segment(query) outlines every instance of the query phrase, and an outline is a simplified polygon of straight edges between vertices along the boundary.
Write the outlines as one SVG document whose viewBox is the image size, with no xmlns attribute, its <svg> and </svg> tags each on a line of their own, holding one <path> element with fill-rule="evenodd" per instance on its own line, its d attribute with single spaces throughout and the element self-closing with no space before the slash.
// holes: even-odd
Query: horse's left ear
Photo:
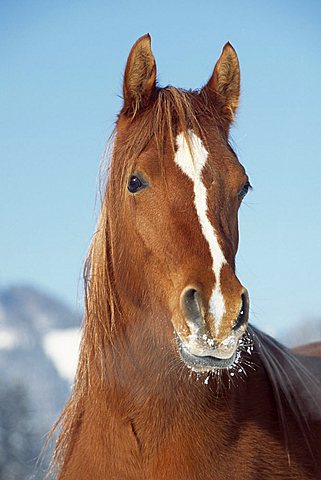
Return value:
<svg viewBox="0 0 321 480">
<path fill-rule="evenodd" d="M 124 113 L 130 116 L 134 116 L 141 109 L 147 106 L 153 94 L 156 90 L 156 63 L 151 48 L 151 38 L 149 34 L 146 34 L 138 39 L 131 49 L 127 62 L 124 75 L 123 90 L 124 103 L 123 110 Z"/>
<path fill-rule="evenodd" d="M 203 89 L 210 91 L 215 96 L 216 108 L 218 110 L 227 131 L 234 118 L 237 107 L 238 107 L 240 94 L 240 71 L 238 57 L 232 45 L 228 42 L 224 47 L 220 57 L 215 66 L 212 76 Z"/>
</svg>

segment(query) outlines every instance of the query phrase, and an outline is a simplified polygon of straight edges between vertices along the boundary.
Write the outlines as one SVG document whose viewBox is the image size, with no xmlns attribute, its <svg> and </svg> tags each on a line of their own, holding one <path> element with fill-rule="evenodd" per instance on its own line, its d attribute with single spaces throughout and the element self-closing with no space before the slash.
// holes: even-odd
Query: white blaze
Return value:
<svg viewBox="0 0 321 480">
<path fill-rule="evenodd" d="M 190 144 L 190 148 L 183 133 L 179 134 L 176 139 L 177 151 L 175 155 L 175 162 L 181 169 L 193 182 L 195 208 L 198 216 L 203 234 L 208 243 L 213 262 L 212 266 L 216 281 L 215 287 L 212 293 L 209 306 L 210 312 L 214 316 L 216 334 L 218 333 L 219 325 L 226 310 L 225 304 L 220 285 L 220 277 L 221 269 L 226 260 L 219 244 L 216 232 L 207 215 L 207 191 L 202 179 L 202 172 L 208 157 L 208 153 L 201 140 L 191 129 L 189 132 Z"/>
</svg>

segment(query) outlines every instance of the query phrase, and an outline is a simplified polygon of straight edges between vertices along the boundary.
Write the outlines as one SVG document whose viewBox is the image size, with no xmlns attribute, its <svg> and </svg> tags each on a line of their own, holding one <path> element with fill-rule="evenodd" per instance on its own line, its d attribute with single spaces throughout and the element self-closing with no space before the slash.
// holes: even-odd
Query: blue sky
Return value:
<svg viewBox="0 0 321 480">
<path fill-rule="evenodd" d="M 321 137 L 320 133 L 321 81 L 321 4 L 317 1 L 225 1 L 162 1 L 111 2 L 103 1 L 2 1 L 0 5 L 0 135 L 1 187 L 0 287 L 20 283 L 31 283 L 56 295 L 74 308 L 81 303 L 82 289 L 80 278 L 83 260 L 96 222 L 98 202 L 96 197 L 99 161 L 121 103 L 122 73 L 130 47 L 139 36 L 150 31 L 160 83 L 196 89 L 207 81 L 225 42 L 230 41 L 239 53 L 242 77 L 242 97 L 237 121 L 232 131 L 233 143 L 240 159 L 247 169 L 254 187 L 240 211 L 240 248 L 237 261 L 238 275 L 250 292 L 253 321 L 269 332 L 279 332 L 306 318 L 321 317 Z"/>
</svg>

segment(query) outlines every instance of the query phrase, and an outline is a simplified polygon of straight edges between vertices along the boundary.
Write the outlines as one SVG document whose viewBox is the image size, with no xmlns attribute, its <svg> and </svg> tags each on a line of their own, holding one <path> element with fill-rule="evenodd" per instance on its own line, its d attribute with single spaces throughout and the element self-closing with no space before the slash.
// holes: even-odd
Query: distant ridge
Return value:
<svg viewBox="0 0 321 480">
<path fill-rule="evenodd" d="M 321 341 L 321 314 L 319 318 L 311 318 L 304 320 L 298 324 L 292 327 L 294 328 L 286 330 L 280 337 L 280 341 L 289 347 L 293 347 L 302 345 Z"/>
</svg>

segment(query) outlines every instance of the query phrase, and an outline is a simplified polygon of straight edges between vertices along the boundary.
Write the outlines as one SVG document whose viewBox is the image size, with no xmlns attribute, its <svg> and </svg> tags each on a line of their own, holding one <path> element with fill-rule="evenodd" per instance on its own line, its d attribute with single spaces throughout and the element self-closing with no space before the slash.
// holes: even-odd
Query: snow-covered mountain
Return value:
<svg viewBox="0 0 321 480">
<path fill-rule="evenodd" d="M 58 416 L 69 394 L 76 365 L 80 335 L 81 316 L 77 313 L 73 313 L 67 306 L 44 293 L 30 287 L 20 286 L 0 291 L 0 380 L 3 392 L 19 387 L 23 389 L 27 397 L 28 413 L 37 436 L 40 449 L 45 437 Z M 20 479 L 22 477 L 12 476 L 13 479 Z M 0 453 L 2 445 L 0 435 Z"/>
</svg>

